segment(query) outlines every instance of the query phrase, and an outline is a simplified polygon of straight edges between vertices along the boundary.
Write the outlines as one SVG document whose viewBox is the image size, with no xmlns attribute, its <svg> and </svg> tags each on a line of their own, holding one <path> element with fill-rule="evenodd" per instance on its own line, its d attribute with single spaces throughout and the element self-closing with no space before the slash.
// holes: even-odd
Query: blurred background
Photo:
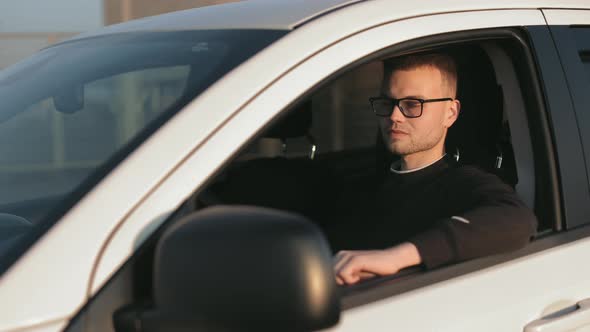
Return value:
<svg viewBox="0 0 590 332">
<path fill-rule="evenodd" d="M 101 27 L 134 19 L 174 11 L 230 2 L 235 2 L 240 0 L 75 0 L 51 0 L 47 1 L 31 0 L 21 0 L 17 1 L 0 1 L 0 65 L 0 69 L 7 67 L 43 48 L 82 32 L 93 30 Z"/>
</svg>

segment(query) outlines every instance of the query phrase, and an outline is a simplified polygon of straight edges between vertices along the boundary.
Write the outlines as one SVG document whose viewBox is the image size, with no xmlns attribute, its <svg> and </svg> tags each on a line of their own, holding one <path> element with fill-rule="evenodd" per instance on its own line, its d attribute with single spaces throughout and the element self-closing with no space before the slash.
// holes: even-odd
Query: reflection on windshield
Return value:
<svg viewBox="0 0 590 332">
<path fill-rule="evenodd" d="M 156 129 L 166 118 L 186 104 L 223 75 L 256 52 L 285 33 L 274 31 L 250 31 L 210 30 L 212 31 L 127 33 L 69 42 L 43 50 L 35 56 L 0 72 L 0 189 L 0 253 L 38 223 L 51 223 L 47 216 L 56 208 L 62 209 L 66 196 L 71 204 L 79 199 L 70 197 L 74 191 L 79 197 L 99 180 L 91 176 L 100 168 L 112 168 L 116 162 L 114 156 L 129 153 L 138 142 L 136 138 Z"/>
</svg>

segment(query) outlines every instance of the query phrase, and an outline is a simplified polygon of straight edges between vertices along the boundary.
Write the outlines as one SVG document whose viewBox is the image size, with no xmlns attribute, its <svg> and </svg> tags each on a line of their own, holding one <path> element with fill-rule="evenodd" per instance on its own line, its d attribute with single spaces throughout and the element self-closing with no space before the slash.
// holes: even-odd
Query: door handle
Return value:
<svg viewBox="0 0 590 332">
<path fill-rule="evenodd" d="M 590 331 L 590 298 L 579 302 L 574 306 L 562 310 L 531 322 L 524 327 L 524 332 L 554 332 L 573 331 L 584 326 Z"/>
</svg>

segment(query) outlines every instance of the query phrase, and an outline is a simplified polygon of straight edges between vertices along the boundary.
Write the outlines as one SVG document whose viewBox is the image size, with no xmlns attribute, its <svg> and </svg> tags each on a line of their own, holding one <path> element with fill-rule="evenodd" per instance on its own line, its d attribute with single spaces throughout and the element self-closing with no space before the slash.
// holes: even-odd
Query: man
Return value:
<svg viewBox="0 0 590 332">
<path fill-rule="evenodd" d="M 357 241 L 348 241 L 351 247 L 380 248 L 376 250 L 346 250 L 336 253 L 334 267 L 338 284 L 353 284 L 368 276 L 393 274 L 409 266 L 422 265 L 428 268 L 520 248 L 529 242 L 536 229 L 536 217 L 516 196 L 512 189 L 495 176 L 473 167 L 458 165 L 451 156 L 446 155 L 444 145 L 447 131 L 457 119 L 461 108 L 460 101 L 456 99 L 457 75 L 455 63 L 451 57 L 443 54 L 411 55 L 386 62 L 382 96 L 370 99 L 374 111 L 380 118 L 380 128 L 385 144 L 392 153 L 401 157 L 391 167 L 386 179 L 372 200 L 378 221 L 367 230 L 353 234 Z"/>
</svg>

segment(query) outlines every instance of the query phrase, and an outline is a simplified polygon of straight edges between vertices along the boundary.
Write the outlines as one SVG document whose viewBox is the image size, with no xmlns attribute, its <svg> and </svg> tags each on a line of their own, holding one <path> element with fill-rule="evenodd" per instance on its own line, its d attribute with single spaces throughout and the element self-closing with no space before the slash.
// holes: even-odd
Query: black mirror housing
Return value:
<svg viewBox="0 0 590 332">
<path fill-rule="evenodd" d="M 178 221 L 163 234 L 156 249 L 154 269 L 154 310 L 144 313 L 142 325 L 150 331 L 177 331 L 203 327 L 226 331 L 263 330 L 306 331 L 322 329 L 335 325 L 339 321 L 340 301 L 333 271 L 331 252 L 325 239 L 319 229 L 303 217 L 276 210 L 251 207 L 213 207 L 190 215 Z"/>
</svg>

